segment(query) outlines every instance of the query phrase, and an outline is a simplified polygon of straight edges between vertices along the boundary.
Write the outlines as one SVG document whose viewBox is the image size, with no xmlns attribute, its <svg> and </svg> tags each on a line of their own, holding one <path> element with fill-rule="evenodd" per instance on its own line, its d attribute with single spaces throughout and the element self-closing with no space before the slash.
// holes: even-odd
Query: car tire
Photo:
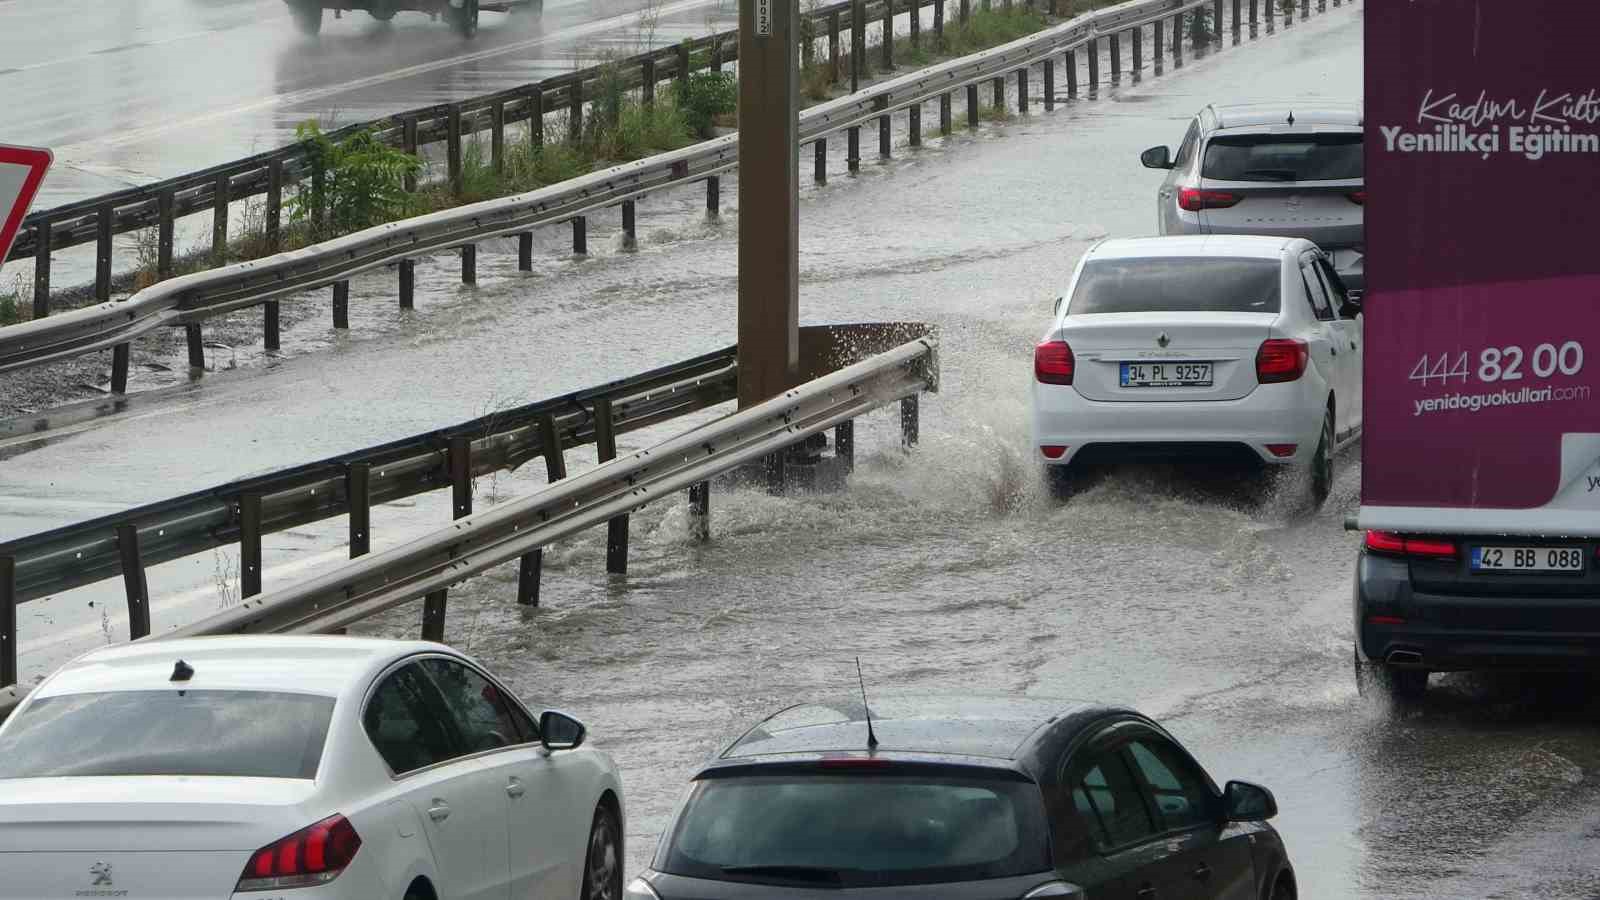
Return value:
<svg viewBox="0 0 1600 900">
<path fill-rule="evenodd" d="M 287 0 L 296 27 L 303 35 L 314 36 L 319 34 L 322 25 L 323 11 L 320 0 Z"/>
<path fill-rule="evenodd" d="M 1397 668 L 1381 661 L 1365 659 L 1357 646 L 1353 648 L 1355 675 L 1359 695 L 1381 697 L 1400 702 L 1417 702 L 1425 695 L 1429 673 L 1425 670 Z"/>
<path fill-rule="evenodd" d="M 622 891 L 622 871 L 620 825 L 614 812 L 605 802 L 596 807 L 588 841 L 581 896 L 581 900 L 620 900 Z"/>
<path fill-rule="evenodd" d="M 1296 900 L 1296 892 L 1291 878 L 1286 877 L 1287 872 L 1279 875 L 1275 881 L 1269 896 L 1270 900 Z"/>
<path fill-rule="evenodd" d="M 373 18 L 382 22 L 387 22 L 393 19 L 399 10 L 398 5 L 398 0 L 374 0 L 368 11 Z"/>
<path fill-rule="evenodd" d="M 475 36 L 478 30 L 479 16 L 479 0 L 464 0 L 463 5 L 454 12 L 456 30 L 462 37 L 470 39 Z"/>
<path fill-rule="evenodd" d="M 1310 491 L 1313 511 L 1320 509 L 1330 495 L 1334 477 L 1333 455 L 1334 435 L 1333 410 L 1329 409 L 1325 414 L 1318 444 L 1310 464 Z"/>
<path fill-rule="evenodd" d="M 1050 497 L 1057 500 L 1064 501 L 1070 499 L 1074 492 L 1076 480 L 1071 469 L 1065 465 L 1046 465 L 1044 469 L 1044 483 Z"/>
</svg>

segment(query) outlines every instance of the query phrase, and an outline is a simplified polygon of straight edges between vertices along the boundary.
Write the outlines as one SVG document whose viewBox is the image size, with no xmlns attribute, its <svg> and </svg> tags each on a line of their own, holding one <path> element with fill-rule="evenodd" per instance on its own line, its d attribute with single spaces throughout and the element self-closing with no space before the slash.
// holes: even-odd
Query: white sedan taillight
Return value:
<svg viewBox="0 0 1600 900">
<path fill-rule="evenodd" d="M 235 892 L 258 891 L 319 886 L 332 881 L 348 866 L 361 846 L 361 839 L 349 821 L 341 815 L 334 815 L 283 838 L 255 852 L 240 877 Z"/>
</svg>

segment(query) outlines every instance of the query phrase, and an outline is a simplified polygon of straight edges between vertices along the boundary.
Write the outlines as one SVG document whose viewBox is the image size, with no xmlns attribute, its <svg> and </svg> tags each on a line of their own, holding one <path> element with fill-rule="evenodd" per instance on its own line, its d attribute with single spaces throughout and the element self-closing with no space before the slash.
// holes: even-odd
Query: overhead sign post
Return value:
<svg viewBox="0 0 1600 900">
<path fill-rule="evenodd" d="M 38 191 L 53 157 L 49 150 L 0 144 L 0 268 L 8 257 L 16 237 Z"/>
<path fill-rule="evenodd" d="M 1600 257 L 1593 248 L 1600 229 L 1600 80 L 1590 44 L 1600 29 L 1600 6 L 1558 0 L 1482 3 L 1472 0 L 1378 0 L 1365 16 L 1366 273 L 1363 467 L 1360 527 L 1398 531 L 1600 535 Z"/>
<path fill-rule="evenodd" d="M 738 403 L 745 409 L 795 386 L 798 380 L 798 89 L 797 0 L 740 0 L 739 56 L 738 293 Z"/>
</svg>

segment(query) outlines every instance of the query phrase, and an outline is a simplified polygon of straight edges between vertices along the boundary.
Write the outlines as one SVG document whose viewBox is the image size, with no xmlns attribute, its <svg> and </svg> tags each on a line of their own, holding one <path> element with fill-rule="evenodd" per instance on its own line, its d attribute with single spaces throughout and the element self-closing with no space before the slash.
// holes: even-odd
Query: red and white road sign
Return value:
<svg viewBox="0 0 1600 900">
<path fill-rule="evenodd" d="M 38 191 L 53 157 L 49 150 L 36 148 L 18 147 L 0 144 L 0 267 L 4 264 L 23 221 Z"/>
</svg>

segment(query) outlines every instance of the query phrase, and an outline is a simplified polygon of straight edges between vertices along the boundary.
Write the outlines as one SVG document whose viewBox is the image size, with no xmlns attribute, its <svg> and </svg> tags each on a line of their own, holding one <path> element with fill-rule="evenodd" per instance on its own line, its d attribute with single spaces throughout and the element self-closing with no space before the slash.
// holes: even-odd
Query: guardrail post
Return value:
<svg viewBox="0 0 1600 900">
<path fill-rule="evenodd" d="M 472 285 L 476 283 L 476 244 L 465 244 L 460 248 L 461 260 L 461 279 L 463 284 Z"/>
<path fill-rule="evenodd" d="M 444 627 L 447 607 L 448 589 L 442 589 L 425 594 L 421 632 L 421 639 L 427 641 L 444 642 Z"/>
<path fill-rule="evenodd" d="M 825 184 L 827 179 L 826 138 L 820 138 L 813 142 L 814 170 L 813 175 L 815 184 Z"/>
<path fill-rule="evenodd" d="M 213 189 L 212 257 L 215 265 L 222 265 L 226 257 L 229 208 L 231 189 L 231 177 L 226 173 L 217 176 Z"/>
<path fill-rule="evenodd" d="M 710 514 L 710 481 L 703 481 L 691 485 L 689 489 L 690 517 L 690 534 L 691 540 L 702 543 L 710 540 L 709 518 Z"/>
<path fill-rule="evenodd" d="M 518 581 L 518 605 L 538 607 L 539 603 L 539 591 L 542 572 L 542 548 L 528 552 L 519 558 Z"/>
<path fill-rule="evenodd" d="M 901 400 L 901 422 L 903 447 L 909 448 L 917 444 L 919 439 L 919 394 L 913 394 Z"/>
<path fill-rule="evenodd" d="M 535 86 L 528 89 L 529 127 L 529 139 L 533 148 L 538 149 L 543 148 L 544 134 L 544 116 L 545 112 L 543 92 L 542 88 Z"/>
<path fill-rule="evenodd" d="M 264 349 L 269 352 L 277 352 L 280 348 L 280 313 L 279 300 L 270 300 L 263 303 L 264 330 Z"/>
<path fill-rule="evenodd" d="M 110 289 L 113 251 L 112 244 L 114 207 L 107 204 L 100 207 L 97 214 L 97 248 L 95 296 L 97 300 L 106 301 L 110 299 Z"/>
<path fill-rule="evenodd" d="M 473 486 L 471 478 L 471 439 L 466 436 L 451 436 L 448 442 L 447 460 L 452 488 L 452 504 L 453 518 L 458 519 L 471 515 L 473 511 Z"/>
<path fill-rule="evenodd" d="M 1276 15 L 1274 11 L 1274 7 L 1278 0 L 1265 0 L 1266 6 L 1264 18 L 1265 20 L 1265 31 L 1267 35 L 1271 35 L 1275 34 L 1276 26 Z"/>
<path fill-rule="evenodd" d="M 262 593 L 262 571 L 261 494 L 246 493 L 239 496 L 240 543 L 240 594 L 243 599 Z"/>
<path fill-rule="evenodd" d="M 560 434 L 553 414 L 545 413 L 539 417 L 539 433 L 547 471 L 547 482 L 552 484 L 566 477 L 566 472 Z M 518 604 L 538 607 L 542 572 L 542 548 L 537 548 L 523 555 L 519 563 Z"/>
<path fill-rule="evenodd" d="M 117 526 L 117 541 L 129 617 L 129 640 L 137 640 L 150 634 L 149 594 L 147 579 L 140 555 L 137 525 L 128 523 Z"/>
<path fill-rule="evenodd" d="M 690 69 L 691 63 L 689 46 L 685 43 L 680 43 L 677 48 L 677 66 L 676 81 L 683 89 L 687 91 L 690 75 Z"/>
<path fill-rule="evenodd" d="M 188 363 L 191 370 L 203 370 L 205 366 L 201 325 L 197 323 L 187 323 L 185 327 Z"/>
<path fill-rule="evenodd" d="M 1300 17 L 1302 21 L 1307 20 L 1310 15 L 1310 0 L 1300 0 Z"/>
<path fill-rule="evenodd" d="M 1121 48 L 1120 33 L 1113 32 L 1109 37 L 1109 49 L 1111 72 L 1111 80 L 1113 85 L 1119 85 L 1121 81 Z"/>
<path fill-rule="evenodd" d="M 33 310 L 33 319 L 44 319 L 49 314 L 52 227 L 48 221 L 40 221 L 35 228 L 35 260 Z"/>
<path fill-rule="evenodd" d="M 918 147 L 922 146 L 921 129 L 921 118 L 922 106 L 920 102 L 909 107 L 908 114 L 909 146 Z"/>
<path fill-rule="evenodd" d="M 462 155 L 462 134 L 461 107 L 458 102 L 449 107 L 447 118 L 447 165 L 452 194 L 458 196 L 464 191 L 464 177 Z"/>
<path fill-rule="evenodd" d="M 1064 68 L 1067 79 L 1068 100 L 1077 100 L 1078 92 L 1078 68 L 1076 58 L 1076 51 L 1069 50 L 1064 53 Z"/>
<path fill-rule="evenodd" d="M 979 89 L 977 84 L 968 84 L 966 88 L 966 104 L 967 122 L 969 129 L 976 129 L 979 124 Z"/>
<path fill-rule="evenodd" d="M 337 281 L 333 286 L 333 303 L 332 307 L 333 325 L 335 329 L 344 330 L 348 329 L 349 281 Z"/>
<path fill-rule="evenodd" d="M 1016 72 L 1018 92 L 1018 108 L 1020 113 L 1026 115 L 1029 111 L 1029 70 L 1026 66 Z"/>
<path fill-rule="evenodd" d="M 840 21 L 839 13 L 836 11 L 829 14 L 828 21 L 829 85 L 836 84 L 840 81 L 841 72 Z M 720 58 L 716 61 L 720 64 Z"/>
<path fill-rule="evenodd" d="M 1042 62 L 1043 78 L 1043 97 L 1044 107 L 1047 112 L 1053 111 L 1055 104 L 1054 90 L 1055 92 L 1054 63 L 1053 59 L 1047 58 Z"/>
<path fill-rule="evenodd" d="M 891 118 L 887 111 L 888 103 L 887 97 L 880 97 L 875 104 L 877 108 L 885 112 L 878 117 L 879 129 L 879 151 L 880 159 L 889 159 L 891 155 Z"/>
<path fill-rule="evenodd" d="M 418 121 L 416 116 L 407 116 L 402 121 L 402 150 L 407 154 L 414 157 L 418 156 Z M 407 192 L 414 192 L 417 188 L 417 178 L 415 174 L 409 172 L 404 175 L 403 186 Z"/>
<path fill-rule="evenodd" d="M 716 72 L 722 72 L 723 56 L 722 42 L 719 37 L 712 41 L 710 53 L 710 59 L 711 71 Z M 837 81 L 837 66 L 834 74 Z M 837 18 L 837 14 L 834 14 L 836 23 Z"/>
<path fill-rule="evenodd" d="M 941 93 L 939 98 L 940 110 L 939 114 L 941 135 L 948 136 L 952 131 L 953 126 L 952 119 L 952 97 L 949 92 Z"/>
<path fill-rule="evenodd" d="M 846 472 L 854 472 L 854 420 L 850 419 L 839 423 L 835 428 L 835 438 L 834 442 L 836 459 L 841 460 Z"/>
<path fill-rule="evenodd" d="M 268 188 L 265 215 L 265 229 L 268 252 L 276 254 L 281 248 L 282 195 L 284 172 L 282 159 L 274 159 L 268 165 Z"/>
<path fill-rule="evenodd" d="M 125 394 L 127 385 L 130 365 L 130 344 L 124 343 L 114 345 L 111 381 L 111 392 L 118 395 Z"/>
<path fill-rule="evenodd" d="M 641 88 L 642 104 L 646 106 L 653 104 L 655 97 L 656 65 L 654 58 L 648 57 L 641 62 L 641 75 L 642 83 Z"/>
<path fill-rule="evenodd" d="M 944 43 L 945 0 L 934 0 L 934 24 L 933 22 L 936 49 L 943 49 Z"/>
<path fill-rule="evenodd" d="M 970 19 L 970 0 L 960 0 L 958 12 L 959 21 L 964 24 Z"/>
<path fill-rule="evenodd" d="M 895 68 L 893 51 L 894 29 L 894 0 L 883 0 L 884 4 L 881 33 L 881 65 L 885 72 L 892 72 Z"/>
<path fill-rule="evenodd" d="M 1088 67 L 1088 85 L 1091 96 L 1096 95 L 1099 85 L 1100 78 L 1099 55 L 1099 43 L 1097 38 L 1090 38 L 1086 46 L 1086 52 Z"/>
<path fill-rule="evenodd" d="M 998 114 L 1006 112 L 1004 77 L 998 76 L 992 79 L 992 85 L 993 105 Z"/>
<path fill-rule="evenodd" d="M 632 250 L 636 248 L 636 200 L 629 199 L 622 201 L 623 250 Z"/>
<path fill-rule="evenodd" d="M 518 234 L 518 270 L 525 272 L 531 272 L 533 267 L 533 232 L 523 232 Z"/>
<path fill-rule="evenodd" d="M 865 55 L 865 0 L 853 0 L 851 8 L 851 93 L 858 91 Z"/>
<path fill-rule="evenodd" d="M 1259 0 L 1249 0 L 1249 35 L 1252 40 L 1258 38 L 1259 4 Z"/>
<path fill-rule="evenodd" d="M 370 482 L 370 462 L 349 463 L 346 468 L 345 485 L 348 511 L 349 556 L 353 559 L 366 554 L 370 551 L 370 509 L 371 505 Z"/>
<path fill-rule="evenodd" d="M 1242 30 L 1242 4 L 1241 0 L 1232 0 L 1232 38 L 1234 46 L 1238 46 L 1241 42 Z"/>
<path fill-rule="evenodd" d="M 1172 51 L 1175 69 L 1183 66 L 1183 40 L 1182 31 L 1183 17 L 1181 13 L 1173 16 L 1172 21 Z"/>
<path fill-rule="evenodd" d="M 505 119 L 505 101 L 497 101 L 491 105 L 491 163 L 493 170 L 497 175 L 503 173 L 504 169 Z"/>
<path fill-rule="evenodd" d="M 569 85 L 568 110 L 569 140 L 575 144 L 581 139 L 583 120 L 583 82 L 580 78 Z"/>
<path fill-rule="evenodd" d="M 1143 55 L 1143 26 L 1131 29 L 1131 67 L 1132 79 L 1136 84 L 1142 80 Z"/>
<path fill-rule="evenodd" d="M 847 131 L 847 159 L 848 171 L 853 174 L 859 172 L 860 162 L 859 154 L 860 136 L 860 126 L 851 126 Z"/>
<path fill-rule="evenodd" d="M 785 494 L 787 477 L 786 467 L 786 450 L 780 450 L 764 456 L 763 461 L 767 493 L 772 496 L 781 496 Z"/>
<path fill-rule="evenodd" d="M 717 219 L 720 215 L 720 176 L 713 175 L 706 178 L 706 214 L 709 219 Z"/>
<path fill-rule="evenodd" d="M 1164 65 L 1164 31 L 1161 21 L 1157 20 L 1152 27 L 1153 51 L 1152 58 L 1154 71 L 1158 75 L 1162 74 Z"/>
<path fill-rule="evenodd" d="M 574 255 L 587 255 L 587 229 L 585 216 L 576 216 L 571 219 L 572 231 L 572 251 Z"/>
<path fill-rule="evenodd" d="M 0 688 L 16 685 L 18 679 L 17 650 L 17 635 L 15 561 L 13 557 L 0 556 Z"/>
<path fill-rule="evenodd" d="M 909 7 L 909 33 L 912 49 L 919 49 L 921 45 L 920 40 L 920 24 L 921 0 L 910 0 Z"/>
<path fill-rule="evenodd" d="M 1222 37 L 1225 18 L 1224 0 L 1213 0 L 1211 27 L 1209 31 L 1218 51 L 1226 47 Z"/>
<path fill-rule="evenodd" d="M 400 309 L 405 310 L 414 308 L 415 264 L 414 260 L 408 258 L 398 261 L 398 300 Z"/>
<path fill-rule="evenodd" d="M 312 192 L 315 201 L 312 208 L 312 223 L 315 239 L 321 239 L 327 223 L 327 205 L 325 189 L 325 171 L 323 162 L 319 159 L 313 162 L 311 170 Z"/>
<path fill-rule="evenodd" d="M 609 398 L 600 397 L 594 399 L 594 422 L 598 461 L 603 463 L 616 458 L 616 445 L 612 404 Z M 629 515 L 623 514 L 608 521 L 607 552 L 607 572 L 615 574 L 626 574 L 628 559 L 629 527 Z"/>
<path fill-rule="evenodd" d="M 160 192 L 158 198 L 157 254 L 156 278 L 161 281 L 171 277 L 173 266 L 174 218 L 175 196 L 171 188 Z"/>
</svg>

